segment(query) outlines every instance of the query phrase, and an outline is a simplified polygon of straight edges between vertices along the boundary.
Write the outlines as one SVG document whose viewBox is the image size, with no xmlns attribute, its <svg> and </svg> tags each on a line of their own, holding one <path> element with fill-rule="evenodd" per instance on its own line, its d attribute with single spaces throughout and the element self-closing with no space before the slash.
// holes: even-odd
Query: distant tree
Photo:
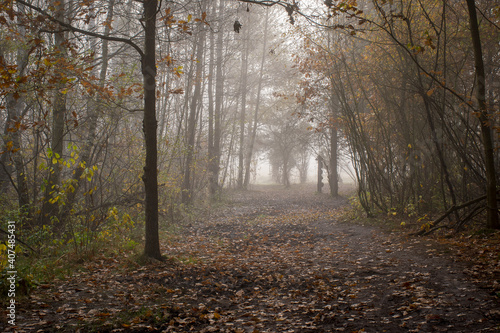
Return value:
<svg viewBox="0 0 500 333">
<path fill-rule="evenodd" d="M 273 168 L 273 174 L 276 180 L 287 187 L 291 186 L 291 170 L 297 166 L 297 161 L 304 158 L 310 145 L 311 132 L 307 130 L 308 125 L 304 122 L 298 121 L 292 114 L 293 112 L 280 111 L 282 112 L 276 112 L 272 120 L 268 121 L 266 125 L 266 144 L 269 150 L 268 154 L 271 165 Z M 302 177 L 304 177 L 303 172 L 308 173 L 304 168 L 305 161 L 302 161 Z"/>
<path fill-rule="evenodd" d="M 242 34 L 242 39 L 241 64 L 240 99 L 241 97 L 239 121 L 239 140 L 238 163 L 238 169 L 237 184 L 238 188 L 244 188 L 245 161 L 244 159 L 245 155 L 246 141 L 245 139 L 246 135 L 245 131 L 247 116 L 247 104 L 248 82 L 248 68 L 250 48 L 249 30 L 245 29 Z M 248 21 L 248 17 L 245 26 Z"/>
<path fill-rule="evenodd" d="M 251 169 L 250 165 L 252 160 L 252 156 L 254 153 L 254 148 L 256 139 L 259 115 L 261 104 L 261 95 L 263 87 L 263 78 L 265 71 L 265 65 L 268 52 L 267 47 L 269 31 L 268 26 L 269 28 L 268 20 L 269 22 L 269 10 L 266 10 L 264 21 L 262 48 L 262 52 L 258 77 L 257 90 L 257 94 L 255 103 L 255 107 L 252 121 L 248 131 L 250 135 L 247 150 L 246 148 L 245 167 L 245 174 L 243 186 L 244 188 L 248 188 L 250 180 L 250 175 Z"/>
<path fill-rule="evenodd" d="M 186 138 L 186 160 L 184 168 L 184 175 L 182 187 L 182 203 L 187 204 L 191 204 L 193 199 L 193 185 L 194 181 L 193 177 L 195 150 L 196 128 L 198 121 L 200 105 L 202 101 L 202 87 L 204 83 L 203 73 L 204 69 L 204 48 L 206 37 L 206 33 L 203 27 L 203 23 L 201 21 L 199 25 L 202 29 L 195 39 L 196 61 L 194 80 L 194 89 L 189 106 L 189 111 Z"/>
</svg>

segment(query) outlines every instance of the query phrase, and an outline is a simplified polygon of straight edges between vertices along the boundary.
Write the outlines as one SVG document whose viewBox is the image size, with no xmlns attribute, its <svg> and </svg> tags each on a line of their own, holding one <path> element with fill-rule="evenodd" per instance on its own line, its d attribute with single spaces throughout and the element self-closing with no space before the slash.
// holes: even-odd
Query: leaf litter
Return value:
<svg viewBox="0 0 500 333">
<path fill-rule="evenodd" d="M 443 251 L 434 240 L 423 238 L 407 238 L 400 233 L 390 233 L 377 228 L 354 223 L 340 222 L 347 201 L 316 194 L 309 188 L 292 191 L 266 186 L 257 190 L 233 193 L 231 205 L 204 220 L 197 221 L 185 227 L 181 233 L 162 244 L 162 250 L 170 259 L 142 267 L 136 266 L 125 268 L 126 258 L 104 258 L 86 264 L 87 272 L 79 272 L 65 280 L 38 288 L 18 311 L 17 327 L 9 329 L 19 332 L 88 332 L 394 332 L 499 332 L 500 315 L 498 299 L 477 284 L 477 270 Z"/>
</svg>

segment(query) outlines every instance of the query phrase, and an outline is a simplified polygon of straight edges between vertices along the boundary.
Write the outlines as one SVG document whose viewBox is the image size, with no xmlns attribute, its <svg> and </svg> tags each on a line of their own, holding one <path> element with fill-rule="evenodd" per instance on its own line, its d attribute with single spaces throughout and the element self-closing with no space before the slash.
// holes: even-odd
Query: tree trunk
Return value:
<svg viewBox="0 0 500 333">
<path fill-rule="evenodd" d="M 17 129 L 16 131 L 6 134 L 6 138 L 7 142 L 12 141 L 12 150 L 19 150 L 3 153 L 7 156 L 10 156 L 14 164 L 16 172 L 16 184 L 17 182 L 16 190 L 18 194 L 18 205 L 21 210 L 26 211 L 30 202 L 29 201 L 29 195 L 27 181 L 26 177 L 24 160 L 22 154 L 21 130 Z M 10 93 L 7 98 L 8 125 L 12 128 L 15 128 L 13 124 L 17 121 L 20 121 L 21 109 L 22 104 L 21 100 L 16 100 Z"/>
<path fill-rule="evenodd" d="M 318 156 L 317 159 L 317 191 L 318 193 L 322 193 L 323 181 L 322 171 L 323 165 L 323 160 L 321 156 Z"/>
<path fill-rule="evenodd" d="M 81 161 L 85 165 L 79 164 L 73 173 L 74 191 L 68 193 L 66 202 L 65 211 L 63 216 L 67 216 L 75 203 L 78 191 L 82 181 L 82 175 L 85 169 L 85 166 L 91 166 L 91 153 L 95 143 L 98 117 L 98 111 L 101 106 L 102 100 L 101 96 L 98 92 L 93 99 L 93 97 L 89 98 L 87 111 L 88 115 L 88 124 L 86 141 L 81 151 Z M 104 39 L 102 42 L 102 55 L 101 53 L 102 64 L 99 76 L 99 87 L 104 88 L 109 60 L 108 56 L 109 50 L 108 46 L 109 41 Z M 115 0 L 110 0 L 108 6 L 106 21 L 109 23 L 105 25 L 104 35 L 109 36 L 111 29 L 110 25 L 113 19 L 114 10 L 113 9 Z M 92 48 L 96 49 L 96 42 L 92 42 Z"/>
<path fill-rule="evenodd" d="M 216 69 L 216 81 L 214 125 L 214 133 L 213 144 L 214 154 L 212 164 L 212 189 L 213 195 L 219 188 L 219 176 L 220 170 L 221 148 L 221 132 L 222 104 L 224 95 L 223 56 L 223 44 L 224 26 L 221 22 L 219 26 L 216 48 L 217 52 Z M 219 7 L 219 20 L 223 22 L 224 8 L 225 0 L 220 0 Z"/>
<path fill-rule="evenodd" d="M 11 142 L 13 146 L 9 149 L 3 149 L 2 157 L 0 168 L 0 189 L 1 193 L 5 193 L 5 189 L 8 182 L 13 180 L 9 166 L 9 158 L 13 161 L 16 173 L 16 189 L 18 196 L 18 202 L 19 208 L 26 211 L 29 204 L 29 196 L 27 180 L 25 169 L 25 165 L 22 153 L 22 144 L 21 129 L 17 128 L 14 132 L 10 130 L 16 129 L 15 122 L 20 122 L 22 117 L 22 108 L 24 101 L 22 96 L 15 98 L 11 92 L 6 97 L 7 115 L 7 119 L 5 123 L 4 137 L 3 138 L 5 143 Z M 25 75 L 29 55 L 26 49 L 22 47 L 17 50 L 17 77 L 20 78 Z M 4 59 L 3 49 L 0 49 L 0 58 Z"/>
<path fill-rule="evenodd" d="M 266 9 L 265 21 L 264 30 L 264 36 L 262 54 L 260 68 L 259 79 L 258 83 L 256 103 L 250 140 L 247 151 L 246 162 L 244 185 L 244 188 L 248 188 L 249 183 L 250 179 L 251 167 L 251 162 L 256 136 L 260 103 L 260 98 L 261 94 L 264 69 L 265 61 L 267 53 L 268 25 L 269 9 Z"/>
<path fill-rule="evenodd" d="M 337 173 L 338 165 L 338 131 L 335 124 L 330 124 L 330 148 L 329 175 L 329 179 L 330 195 L 334 197 L 338 196 L 338 171 Z"/>
<path fill-rule="evenodd" d="M 42 225 L 50 222 L 53 217 L 54 221 L 59 228 L 63 226 L 63 221 L 59 221 L 59 206 L 58 201 L 50 201 L 59 189 L 61 172 L 61 164 L 57 163 L 52 163 L 52 159 L 59 160 L 63 155 L 63 149 L 64 131 L 66 108 L 66 96 L 62 91 L 64 88 L 64 83 L 59 83 L 56 87 L 54 94 L 52 118 L 51 150 L 52 154 L 49 158 L 49 165 L 51 165 L 51 171 L 45 191 L 44 200 L 40 217 Z M 54 39 L 55 43 L 54 47 L 58 57 L 61 61 L 67 56 L 66 47 L 64 46 L 65 40 L 65 31 L 54 33 Z M 56 11 L 56 19 L 64 22 L 65 12 L 65 0 L 53 1 Z M 64 68 L 59 68 L 60 72 L 64 72 Z"/>
<path fill-rule="evenodd" d="M 248 29 L 245 29 L 244 32 L 243 43 L 242 58 L 241 81 L 241 109 L 239 125 L 240 125 L 240 138 L 239 142 L 238 167 L 238 174 L 237 185 L 240 189 L 244 188 L 244 162 L 245 140 L 245 133 L 246 111 L 247 82 L 248 60 L 249 50 Z"/>
<path fill-rule="evenodd" d="M 224 80 L 222 73 L 223 67 L 223 41 L 224 27 L 222 23 L 218 27 L 217 41 L 215 44 L 214 32 L 211 32 L 210 39 L 210 58 L 209 81 L 208 85 L 209 91 L 209 155 L 209 188 L 212 198 L 216 195 L 219 188 L 220 156 L 221 120 Z M 219 20 L 223 21 L 224 0 L 220 0 L 219 5 L 218 14 Z M 215 106 L 214 103 L 213 83 L 214 75 L 214 68 L 215 70 Z M 216 2 L 214 2 L 213 16 L 217 13 L 216 6 Z"/>
<path fill-rule="evenodd" d="M 286 153 L 284 154 L 283 165 L 283 183 L 287 189 L 288 188 L 290 187 L 289 172 L 289 168 L 288 164 L 289 158 L 288 153 Z"/>
<path fill-rule="evenodd" d="M 441 175 L 444 179 L 449 191 L 453 206 L 455 206 L 457 203 L 456 197 L 453 185 L 451 181 L 450 176 L 446 162 L 444 158 L 444 153 L 440 145 L 430 107 L 430 105 L 427 94 L 423 90 L 423 85 L 420 80 L 420 88 L 422 91 L 421 95 L 423 99 L 426 112 L 427 119 L 431 132 L 431 138 L 436 150 L 437 155 L 440 163 L 441 169 Z M 446 197 L 444 194 L 444 187 L 443 189 L 443 198 L 445 207 L 447 206 L 446 201 Z M 454 218 L 458 221 L 458 215 Z M 443 182 L 440 184 L 443 185 Z"/>
<path fill-rule="evenodd" d="M 207 81 L 208 89 L 208 159 L 209 169 L 208 167 L 209 175 L 209 190 L 211 197 L 214 197 L 217 187 L 217 180 L 214 173 L 215 154 L 214 141 L 214 87 L 215 49 L 215 32 L 212 30 L 210 33 L 209 44 L 210 42 L 209 55 L 209 64 L 208 83 Z M 212 11 L 211 15 L 215 17 L 216 11 L 216 2 L 214 2 Z M 221 34 L 220 30 L 218 34 Z"/>
<path fill-rule="evenodd" d="M 182 185 L 182 203 L 187 204 L 191 204 L 193 199 L 192 194 L 193 194 L 192 187 L 192 171 L 193 165 L 196 134 L 196 129 L 198 104 L 201 99 L 201 92 L 203 77 L 203 60 L 205 36 L 205 32 L 203 29 L 199 34 L 196 44 L 196 61 L 197 59 L 195 78 L 195 85 L 189 111 L 187 135 L 187 142 L 186 163 L 184 167 L 184 177 Z"/>
<path fill-rule="evenodd" d="M 500 223 L 498 215 L 498 207 L 496 191 L 496 175 L 494 157 L 494 147 L 489 116 L 486 101 L 486 86 L 485 73 L 479 29 L 475 4 L 474 0 L 467 0 L 469 15 L 472 43 L 473 43 L 476 77 L 476 95 L 477 101 L 480 111 L 479 117 L 485 158 L 485 163 L 487 186 L 487 225 L 489 228 L 500 229 Z"/>
<path fill-rule="evenodd" d="M 146 0 L 143 2 L 145 26 L 145 40 L 144 55 L 142 61 L 142 67 L 144 90 L 144 109 L 143 128 L 145 139 L 146 151 L 146 155 L 143 179 L 145 186 L 145 255 L 152 258 L 161 259 L 161 255 L 159 243 L 158 220 L 158 208 L 157 157 L 157 130 L 156 107 L 156 57 L 155 53 L 156 39 L 156 24 L 157 0 Z"/>
</svg>

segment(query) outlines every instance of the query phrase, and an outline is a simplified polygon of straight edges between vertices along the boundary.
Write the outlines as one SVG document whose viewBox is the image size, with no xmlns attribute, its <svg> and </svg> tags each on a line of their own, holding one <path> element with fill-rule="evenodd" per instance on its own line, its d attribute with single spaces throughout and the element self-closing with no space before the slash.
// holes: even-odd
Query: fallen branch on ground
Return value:
<svg viewBox="0 0 500 333">
<path fill-rule="evenodd" d="M 451 207 L 442 215 L 434 221 L 429 224 L 429 228 L 423 228 L 417 232 L 410 234 L 412 236 L 418 236 L 427 235 L 434 231 L 443 228 L 437 225 L 445 219 L 451 214 L 459 210 L 480 202 L 486 199 L 486 195 L 482 196 L 477 198 L 461 204 L 459 205 L 455 205 Z M 462 225 L 459 220 L 456 225 Z"/>
</svg>

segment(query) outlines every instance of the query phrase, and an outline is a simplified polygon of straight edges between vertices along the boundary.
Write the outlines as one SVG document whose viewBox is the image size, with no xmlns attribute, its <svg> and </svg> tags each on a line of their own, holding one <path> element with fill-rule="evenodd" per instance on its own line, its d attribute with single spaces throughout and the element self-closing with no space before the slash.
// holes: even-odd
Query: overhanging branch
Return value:
<svg viewBox="0 0 500 333">
<path fill-rule="evenodd" d="M 25 6 L 43 15 L 48 19 L 53 22 L 73 32 L 79 33 L 88 36 L 99 38 L 104 40 L 120 42 L 130 45 L 133 48 L 138 52 L 141 58 L 143 58 L 144 54 L 143 50 L 136 44 L 132 40 L 124 38 L 109 36 L 93 32 L 75 27 L 67 23 L 57 19 L 46 11 L 39 7 L 33 5 L 29 3 L 22 0 L 16 0 L 16 2 Z"/>
</svg>

